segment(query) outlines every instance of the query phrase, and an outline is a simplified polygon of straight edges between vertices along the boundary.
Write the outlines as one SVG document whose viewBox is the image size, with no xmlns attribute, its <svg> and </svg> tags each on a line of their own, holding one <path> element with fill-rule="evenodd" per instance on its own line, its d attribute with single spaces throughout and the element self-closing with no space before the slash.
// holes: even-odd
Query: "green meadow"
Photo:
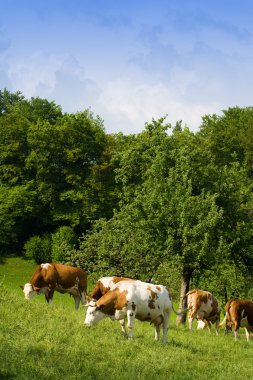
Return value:
<svg viewBox="0 0 253 380">
<path fill-rule="evenodd" d="M 36 266 L 33 262 L 27 261 L 20 258 L 9 258 L 1 262 L 0 269 L 0 379 L 34 380 L 79 379 L 101 379 L 105 380 L 116 379 L 180 379 L 184 380 L 225 379 L 253 379 L 253 338 L 248 344 L 242 329 L 238 342 L 234 341 L 232 334 L 224 335 L 224 330 L 220 330 L 220 336 L 216 336 L 213 329 L 211 336 L 207 330 L 190 332 L 187 327 L 177 327 L 175 321 L 175 315 L 172 311 L 167 343 L 164 347 L 161 342 L 154 342 L 154 326 L 136 321 L 133 341 L 129 341 L 121 336 L 119 324 L 106 318 L 93 328 L 85 328 L 83 324 L 85 312 L 81 306 L 78 311 L 74 311 L 74 300 L 67 295 L 55 294 L 53 305 L 47 306 L 44 296 L 39 296 L 30 302 L 25 300 L 19 285 L 23 284 L 29 280 Z M 89 291 L 94 286 L 90 282 Z"/>
</svg>

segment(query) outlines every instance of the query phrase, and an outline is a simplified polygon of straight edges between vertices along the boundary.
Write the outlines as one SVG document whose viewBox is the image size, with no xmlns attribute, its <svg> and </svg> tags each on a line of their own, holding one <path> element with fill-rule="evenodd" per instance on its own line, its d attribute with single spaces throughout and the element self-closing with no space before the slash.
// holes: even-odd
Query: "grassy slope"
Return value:
<svg viewBox="0 0 253 380">
<path fill-rule="evenodd" d="M 128 341 L 121 337 L 119 324 L 106 319 L 100 322 L 96 327 L 90 329 L 83 327 L 84 312 L 80 309 L 75 313 L 72 299 L 66 295 L 58 295 L 49 308 L 42 295 L 31 302 L 24 301 L 22 291 L 17 287 L 21 283 L 25 283 L 30 278 L 35 266 L 33 263 L 13 258 L 0 265 L 0 281 L 5 274 L 4 287 L 0 287 L 0 379 L 34 380 L 77 379 L 192 379 L 224 379 L 233 378 L 237 379 L 253 378 L 253 341 L 247 343 L 244 337 L 235 343 L 232 336 L 224 336 L 223 331 L 218 338 L 213 333 L 210 337 L 207 331 L 189 332 L 187 328 L 175 326 L 175 317 L 172 313 L 167 345 L 164 347 L 161 342 L 154 342 L 154 329 L 147 323 L 136 322 L 133 341 Z"/>
</svg>

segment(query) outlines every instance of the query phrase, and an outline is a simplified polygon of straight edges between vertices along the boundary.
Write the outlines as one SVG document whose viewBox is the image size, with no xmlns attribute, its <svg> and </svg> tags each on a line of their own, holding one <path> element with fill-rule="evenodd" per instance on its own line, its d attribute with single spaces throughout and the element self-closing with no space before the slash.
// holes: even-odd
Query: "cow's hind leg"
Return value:
<svg viewBox="0 0 253 380">
<path fill-rule="evenodd" d="M 249 343 L 249 339 L 250 335 L 248 329 L 245 327 L 246 338 Z"/>
<path fill-rule="evenodd" d="M 189 314 L 188 316 L 189 330 L 193 331 L 192 330 L 192 326 L 195 315 Z"/>
<path fill-rule="evenodd" d="M 166 344 L 168 331 L 169 324 L 170 310 L 165 312 L 164 311 L 163 326 L 163 342 L 164 346 Z"/>
</svg>

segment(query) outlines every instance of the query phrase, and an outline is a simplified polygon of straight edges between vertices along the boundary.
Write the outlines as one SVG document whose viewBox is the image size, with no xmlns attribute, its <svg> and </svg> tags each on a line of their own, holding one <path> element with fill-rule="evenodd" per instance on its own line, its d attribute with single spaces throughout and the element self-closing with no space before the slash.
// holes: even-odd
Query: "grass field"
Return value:
<svg viewBox="0 0 253 380">
<path fill-rule="evenodd" d="M 66 380 L 89 379 L 103 379 L 107 380 L 116 379 L 182 379 L 186 380 L 225 379 L 253 379 L 253 339 L 247 344 L 244 333 L 236 343 L 231 334 L 225 336 L 223 330 L 217 338 L 213 331 L 210 336 L 207 331 L 199 331 L 189 332 L 187 327 L 177 327 L 175 323 L 175 316 L 172 312 L 167 345 L 163 347 L 162 342 L 154 342 L 154 328 L 147 323 L 136 322 L 133 341 L 128 341 L 121 336 L 119 324 L 108 319 L 103 320 L 96 326 L 90 329 L 83 326 L 84 312 L 81 308 L 76 312 L 74 308 L 74 300 L 67 295 L 56 294 L 52 305 L 47 306 L 44 296 L 39 296 L 29 302 L 25 300 L 19 285 L 28 281 L 36 266 L 34 263 L 17 258 L 11 258 L 0 264 L 0 284 L 3 280 L 0 291 L 0 379 L 34 380 L 49 380 L 62 379 Z"/>
</svg>

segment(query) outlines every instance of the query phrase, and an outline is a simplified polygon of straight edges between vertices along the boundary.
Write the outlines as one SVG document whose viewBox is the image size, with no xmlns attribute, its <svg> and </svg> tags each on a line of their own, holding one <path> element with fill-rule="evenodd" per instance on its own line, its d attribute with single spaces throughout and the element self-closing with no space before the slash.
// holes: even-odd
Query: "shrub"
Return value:
<svg viewBox="0 0 253 380">
<path fill-rule="evenodd" d="M 77 238 L 75 233 L 70 226 L 63 226 L 59 228 L 58 228 L 56 232 L 52 235 L 52 257 L 53 261 L 57 262 L 66 263 L 70 263 L 71 261 L 71 257 L 73 254 L 74 248 L 77 241 Z"/>
<path fill-rule="evenodd" d="M 46 234 L 42 236 L 34 236 L 29 239 L 25 244 L 24 247 L 25 257 L 31 259 L 32 259 L 38 264 L 40 264 L 44 262 L 52 262 L 51 245 L 52 245 L 51 240 L 51 236 L 48 234 Z"/>
</svg>

